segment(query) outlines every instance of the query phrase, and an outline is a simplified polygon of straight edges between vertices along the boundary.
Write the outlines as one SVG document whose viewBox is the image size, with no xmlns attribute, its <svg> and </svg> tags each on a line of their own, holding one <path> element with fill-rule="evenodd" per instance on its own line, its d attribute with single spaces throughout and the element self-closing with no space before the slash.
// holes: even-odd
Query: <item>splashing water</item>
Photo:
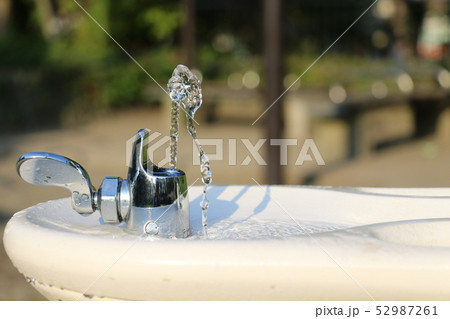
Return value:
<svg viewBox="0 0 450 319">
<path fill-rule="evenodd" d="M 172 169 L 176 168 L 177 164 L 177 151 L 179 124 L 178 119 L 179 121 L 179 107 L 178 103 L 174 101 L 171 96 L 172 101 L 171 114 L 170 137 L 170 150 L 169 165 Z"/>
<path fill-rule="evenodd" d="M 195 112 L 199 109 L 202 104 L 202 97 L 200 81 L 185 65 L 178 65 L 175 69 L 168 83 L 169 94 L 172 101 L 170 136 L 170 155 L 169 164 L 171 168 L 176 168 L 177 160 L 177 155 L 179 107 L 181 106 L 185 110 L 187 118 L 187 130 L 192 137 L 199 152 L 201 177 L 204 184 L 202 199 L 200 204 L 202 211 L 202 222 L 204 235 L 207 236 L 207 212 L 209 205 L 209 201 L 207 197 L 207 190 L 212 181 L 212 174 L 209 159 L 203 149 L 198 139 L 194 123 L 194 118 Z"/>
</svg>

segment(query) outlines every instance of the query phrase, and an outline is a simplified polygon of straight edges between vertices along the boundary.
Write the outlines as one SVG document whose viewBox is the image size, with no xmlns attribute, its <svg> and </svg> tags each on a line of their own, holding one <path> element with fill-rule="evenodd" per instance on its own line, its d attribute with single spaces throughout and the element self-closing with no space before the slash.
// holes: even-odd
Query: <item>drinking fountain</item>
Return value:
<svg viewBox="0 0 450 319">
<path fill-rule="evenodd" d="M 41 186 L 57 186 L 69 189 L 72 195 L 71 200 L 73 210 L 84 216 L 92 214 L 95 210 L 99 211 L 104 222 L 111 224 L 125 223 L 125 231 L 138 235 L 147 235 L 170 238 L 186 238 L 189 234 L 189 207 L 188 192 L 185 172 L 175 168 L 161 168 L 152 163 L 147 156 L 149 130 L 142 129 L 137 134 L 133 146 L 127 179 L 123 179 L 119 177 L 105 177 L 101 186 L 97 192 L 93 186 L 87 173 L 80 164 L 66 157 L 52 153 L 34 152 L 22 155 L 17 162 L 17 171 L 22 178 L 29 183 Z"/>
<path fill-rule="evenodd" d="M 26 182 L 41 186 L 56 186 L 70 189 L 71 197 L 38 204 L 16 213 L 7 224 L 4 234 L 5 250 L 14 265 L 37 290 L 50 300 L 376 300 L 448 300 L 450 296 L 450 220 L 448 210 L 450 203 L 450 188 L 352 188 L 334 187 L 261 185 L 254 179 L 255 185 L 230 185 L 209 187 L 212 179 L 209 160 L 196 137 L 193 116 L 201 104 L 200 83 L 186 67 L 178 66 L 169 82 L 169 89 L 172 100 L 170 139 L 171 158 L 169 168 L 158 167 L 147 158 L 149 130 L 139 130 L 134 141 L 127 177 L 105 177 L 98 191 L 93 186 L 86 171 L 77 162 L 57 154 L 38 152 L 23 154 L 17 162 L 17 171 Z M 186 174 L 176 167 L 179 109 L 187 114 L 187 128 L 199 152 L 201 177 L 204 186 L 187 187 Z"/>
</svg>

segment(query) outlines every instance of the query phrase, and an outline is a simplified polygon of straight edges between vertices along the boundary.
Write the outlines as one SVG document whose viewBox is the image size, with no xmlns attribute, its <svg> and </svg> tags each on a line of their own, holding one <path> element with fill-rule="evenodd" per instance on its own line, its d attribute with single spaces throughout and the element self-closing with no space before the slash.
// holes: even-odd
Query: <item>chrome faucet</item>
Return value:
<svg viewBox="0 0 450 319">
<path fill-rule="evenodd" d="M 127 179 L 123 179 L 119 177 L 105 177 L 98 193 L 93 186 L 86 171 L 76 162 L 63 156 L 51 153 L 37 152 L 28 153 L 21 156 L 17 163 L 18 174 L 28 183 L 43 186 L 57 186 L 69 189 L 72 194 L 72 208 L 82 215 L 89 215 L 99 209 L 102 218 L 106 223 L 115 224 L 126 222 L 125 231 L 138 235 L 147 235 L 168 238 L 185 238 L 190 235 L 188 190 L 185 172 L 178 169 L 159 168 L 147 158 L 148 140 L 149 131 L 141 129 L 137 134 L 133 146 Z"/>
</svg>

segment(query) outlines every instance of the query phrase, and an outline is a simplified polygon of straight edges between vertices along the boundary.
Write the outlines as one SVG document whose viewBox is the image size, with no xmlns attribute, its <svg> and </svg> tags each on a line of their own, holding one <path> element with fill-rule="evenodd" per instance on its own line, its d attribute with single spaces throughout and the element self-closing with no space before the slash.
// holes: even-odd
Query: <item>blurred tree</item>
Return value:
<svg viewBox="0 0 450 319">
<path fill-rule="evenodd" d="M 53 33 L 52 27 L 52 23 L 55 19 L 55 14 L 52 6 L 52 2 L 49 0 L 36 0 L 35 3 L 39 20 L 41 27 L 42 34 L 47 38 L 50 38 Z"/>
<path fill-rule="evenodd" d="M 0 0 L 0 37 L 5 37 L 7 34 L 9 30 L 9 26 L 11 14 L 11 0 Z"/>
<path fill-rule="evenodd" d="M 150 45 L 161 45 L 168 44 L 173 45 L 174 41 L 177 36 L 176 32 L 181 25 L 183 15 L 181 8 L 180 1 L 170 0 L 129 0 L 127 1 L 115 1 L 110 3 L 110 21 L 115 21 L 111 26 L 111 31 L 120 43 L 125 43 L 134 49 L 148 51 Z"/>
<path fill-rule="evenodd" d="M 108 110 L 109 108 L 142 103 L 146 87 L 154 84 L 147 77 L 87 15 L 71 0 L 0 0 L 0 71 L 3 79 L 8 85 L 17 86 L 16 92 L 22 92 L 21 86 L 28 86 L 39 91 L 53 91 L 51 83 L 58 83 L 60 74 L 71 74 L 64 77 L 67 89 L 76 99 L 83 98 L 76 105 L 86 105 L 92 109 Z M 207 81 L 224 81 L 232 73 L 244 73 L 250 70 L 262 73 L 263 34 L 262 7 L 263 1 L 239 0 L 77 0 L 83 8 L 156 78 L 167 79 L 177 63 L 196 64 Z M 321 53 L 371 4 L 373 0 L 285 0 L 281 14 L 282 30 L 289 73 L 300 73 Z M 359 59 L 358 69 L 368 68 L 367 56 L 385 57 L 392 53 L 396 38 L 400 38 L 402 43 L 397 47 L 410 47 L 417 37 L 426 1 L 408 0 L 379 0 L 389 7 L 389 3 L 396 3 L 401 14 L 392 16 L 391 20 L 378 17 L 374 8 L 339 40 L 330 52 L 336 60 L 328 59 L 337 71 L 337 64 L 353 64 Z M 323 71 L 318 64 L 307 75 L 304 82 L 322 86 L 337 78 L 329 69 Z M 188 26 L 191 39 L 185 42 L 180 28 Z M 44 95 L 40 104 L 57 105 L 44 100 L 54 98 L 52 94 Z M 77 108 L 68 98 L 60 103 L 68 108 Z M 191 58 L 183 59 L 189 51 Z M 20 78 L 21 83 L 13 82 Z"/>
<path fill-rule="evenodd" d="M 100 62 L 110 54 L 110 41 L 108 37 L 73 1 L 57 0 L 52 1 L 46 0 L 36 0 L 41 27 L 50 49 L 48 56 L 48 61 L 52 63 L 75 64 L 87 65 Z M 79 2 L 86 10 L 105 30 L 109 31 L 109 7 L 110 1 L 106 0 L 80 0 Z"/>
<path fill-rule="evenodd" d="M 42 38 L 38 23 L 35 14 L 34 0 L 16 0 L 8 3 L 6 0 L 0 0 L 4 1 L 1 6 L 1 19 L 3 26 L 5 32 L 0 37 L 0 67 L 11 69 L 15 66 L 32 65 L 38 64 L 44 59 L 47 52 L 45 40 Z"/>
<path fill-rule="evenodd" d="M 191 68 L 196 66 L 196 29 L 196 23 L 197 25 L 196 16 L 196 0 L 183 0 L 183 7 L 185 15 L 183 20 L 182 35 L 182 47 L 184 52 L 183 63 Z"/>
<path fill-rule="evenodd" d="M 163 40 L 173 35 L 175 30 L 179 27 L 182 16 L 181 12 L 178 10 L 170 10 L 170 8 L 165 8 L 161 6 L 154 6 L 149 8 L 142 14 L 143 23 L 148 26 L 149 31 L 149 35 L 159 41 Z"/>
</svg>

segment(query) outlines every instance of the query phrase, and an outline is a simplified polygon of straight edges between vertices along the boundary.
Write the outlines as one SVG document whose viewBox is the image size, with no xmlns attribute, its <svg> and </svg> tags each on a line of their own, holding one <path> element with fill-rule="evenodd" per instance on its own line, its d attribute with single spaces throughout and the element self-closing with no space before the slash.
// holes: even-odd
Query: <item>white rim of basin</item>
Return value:
<svg viewBox="0 0 450 319">
<path fill-rule="evenodd" d="M 450 295 L 450 238 L 446 226 L 450 224 L 446 210 L 450 203 L 450 188 L 424 189 L 391 189 L 267 186 L 214 186 L 210 190 L 211 203 L 208 238 L 202 236 L 199 204 L 202 187 L 190 187 L 192 236 L 186 240 L 143 238 L 125 234 L 121 228 L 103 223 L 98 212 L 84 218 L 72 210 L 69 198 L 42 203 L 15 214 L 8 224 L 4 236 L 5 248 L 13 263 L 43 295 L 52 300 L 325 300 L 366 300 L 370 299 L 397 300 L 448 299 Z M 425 240 L 430 233 L 435 231 L 433 242 Z"/>
</svg>

